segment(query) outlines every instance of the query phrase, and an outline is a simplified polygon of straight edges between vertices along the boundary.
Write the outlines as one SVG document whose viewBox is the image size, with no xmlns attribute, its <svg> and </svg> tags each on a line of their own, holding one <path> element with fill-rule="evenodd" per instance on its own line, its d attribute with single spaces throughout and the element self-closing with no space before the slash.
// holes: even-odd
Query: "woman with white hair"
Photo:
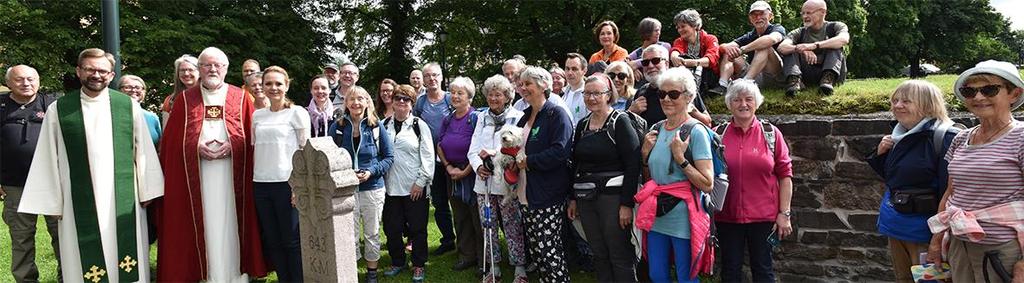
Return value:
<svg viewBox="0 0 1024 283">
<path fill-rule="evenodd" d="M 638 207 L 635 224 L 641 230 L 646 231 L 646 248 L 650 279 L 654 282 L 671 282 L 670 271 L 671 262 L 670 255 L 674 255 L 675 270 L 678 282 L 697 282 L 697 273 L 702 270 L 708 270 L 713 262 L 707 262 L 705 257 L 696 258 L 700 253 L 696 249 L 703 246 L 708 236 L 710 219 L 695 201 L 695 189 L 709 194 L 712 189 L 713 167 L 710 129 L 688 115 L 687 110 L 697 93 L 696 86 L 691 73 L 684 68 L 673 68 L 663 72 L 655 82 L 658 88 L 661 107 L 667 118 L 653 127 L 645 136 L 641 150 L 642 159 L 649 169 L 651 178 L 634 197 Z"/>
<path fill-rule="evenodd" d="M 476 171 L 477 176 L 474 188 L 479 206 L 482 225 L 491 230 L 483 236 L 492 244 L 487 245 L 493 250 L 485 250 L 483 266 L 500 263 L 501 256 L 498 233 L 499 224 L 504 234 L 509 254 L 509 263 L 515 267 L 515 282 L 528 282 L 526 270 L 526 252 L 524 244 L 523 227 L 519 209 L 520 205 L 515 201 L 504 201 L 509 198 L 501 188 L 505 186 L 490 178 L 494 174 L 504 174 L 503 170 L 499 169 L 492 171 L 488 162 L 501 152 L 500 131 L 513 128 L 522 116 L 522 112 L 511 107 L 510 103 L 514 96 L 514 86 L 503 75 L 495 75 L 484 81 L 483 90 L 489 108 L 479 115 L 479 120 L 474 131 L 467 156 L 471 165 Z M 500 279 L 501 275 L 500 269 L 493 269 L 490 274 L 484 274 L 485 281 L 489 278 Z M 491 212 L 489 220 L 483 211 L 488 206 Z"/>
<path fill-rule="evenodd" d="M 454 271 L 462 270 L 476 265 L 481 269 L 485 268 L 480 261 L 483 257 L 482 231 L 474 189 L 475 181 L 475 175 L 467 157 L 477 121 L 477 113 L 473 111 L 471 103 L 475 92 L 475 85 L 470 78 L 462 77 L 457 77 L 450 83 L 449 88 L 453 112 L 442 120 L 437 148 L 437 154 L 447 174 L 449 182 L 447 191 L 451 192 L 449 199 L 452 210 L 456 233 L 457 233 L 456 244 L 459 255 L 459 261 L 455 264 Z"/>
<path fill-rule="evenodd" d="M 520 77 L 523 100 L 529 105 L 525 109 L 523 118 L 517 122 L 517 127 L 522 128 L 522 145 L 521 150 L 525 152 L 525 158 L 516 164 L 521 171 L 516 192 L 520 202 L 527 232 L 530 237 L 530 254 L 540 269 L 541 282 L 570 282 L 570 276 L 564 257 L 564 248 L 562 244 L 561 231 L 564 224 L 567 197 L 570 180 L 568 161 L 570 152 L 572 129 L 572 121 L 567 111 L 563 110 L 547 99 L 551 89 L 551 74 L 542 68 L 530 66 L 520 73 Z"/>
<path fill-rule="evenodd" d="M 721 274 L 723 282 L 742 282 L 744 276 L 742 270 L 744 252 L 748 253 L 753 282 L 775 282 L 775 277 L 772 268 L 772 250 L 779 240 L 792 233 L 790 205 L 792 194 L 792 166 L 788 147 L 781 132 L 774 125 L 757 119 L 756 112 L 765 99 L 757 86 L 752 80 L 735 80 L 725 93 L 725 102 L 732 115 L 728 121 L 715 129 L 721 135 L 725 149 L 724 155 L 730 177 L 729 190 L 721 212 L 715 214 L 723 270 Z"/>
<path fill-rule="evenodd" d="M 175 71 L 173 77 L 174 85 L 172 93 L 167 95 L 161 107 L 162 113 L 161 117 L 164 124 L 166 123 L 174 102 L 178 94 L 182 93 L 187 89 L 198 85 L 199 81 L 198 63 L 198 59 L 190 55 L 187 54 L 180 57 L 174 61 L 174 67 Z"/>
<path fill-rule="evenodd" d="M 948 255 L 953 282 L 1010 282 L 1010 270 L 1014 270 L 1014 282 L 1024 277 L 1024 262 L 1022 258 L 1024 227 L 1024 170 L 1024 124 L 1014 119 L 1011 112 L 1024 104 L 1024 83 L 1017 68 L 1010 63 L 989 60 L 981 63 L 961 74 L 954 84 L 955 95 L 979 121 L 978 126 L 958 132 L 944 158 L 948 161 L 949 184 L 938 207 L 938 214 L 927 220 L 933 234 L 928 251 L 928 261 L 939 264 L 943 261 L 942 253 Z"/>
<path fill-rule="evenodd" d="M 137 102 L 141 104 L 143 103 L 148 89 L 144 80 L 138 76 L 132 75 L 125 75 L 121 77 L 119 88 L 121 92 L 127 94 Z M 143 107 L 143 113 L 149 129 L 152 140 L 157 146 L 162 132 L 160 118 L 154 113 L 148 110 Z"/>
</svg>

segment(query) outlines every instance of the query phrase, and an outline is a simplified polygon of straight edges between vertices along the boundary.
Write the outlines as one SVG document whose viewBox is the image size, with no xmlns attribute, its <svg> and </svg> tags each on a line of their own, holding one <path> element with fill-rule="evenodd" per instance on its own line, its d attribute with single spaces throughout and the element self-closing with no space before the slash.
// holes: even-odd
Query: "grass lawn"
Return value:
<svg viewBox="0 0 1024 283">
<path fill-rule="evenodd" d="M 480 282 L 474 269 L 456 272 L 451 269 L 458 260 L 456 252 L 450 252 L 442 256 L 438 257 L 429 256 L 426 265 L 426 276 L 427 282 Z M 36 261 L 39 269 L 41 282 L 56 282 L 57 274 L 56 260 L 49 243 L 50 237 L 46 230 L 45 224 L 40 217 L 37 227 L 38 229 L 36 236 Z M 10 246 L 10 235 L 6 224 L 0 224 L 0 282 L 15 282 L 10 272 L 11 253 Z M 390 265 L 390 256 L 386 249 L 386 239 L 381 231 L 382 257 L 379 262 L 380 274 L 380 282 L 411 282 L 411 272 L 407 270 L 393 278 L 384 277 L 382 273 L 385 268 Z M 433 222 L 433 217 L 429 217 L 430 221 L 428 225 L 428 241 L 429 251 L 433 251 L 439 244 L 440 234 Z M 501 266 L 503 278 L 502 282 L 511 282 L 514 272 L 513 268 L 507 265 L 507 255 L 504 248 Z M 595 275 L 574 271 L 572 275 L 573 282 L 596 282 Z M 365 280 L 365 261 L 359 261 L 359 275 L 360 281 Z M 155 267 L 156 261 L 155 244 L 151 251 L 151 265 Z M 277 282 L 276 275 L 271 274 L 264 282 Z M 536 274 L 530 274 L 532 282 L 538 282 Z M 2 209 L 2 202 L 0 202 L 0 209 Z"/>
</svg>

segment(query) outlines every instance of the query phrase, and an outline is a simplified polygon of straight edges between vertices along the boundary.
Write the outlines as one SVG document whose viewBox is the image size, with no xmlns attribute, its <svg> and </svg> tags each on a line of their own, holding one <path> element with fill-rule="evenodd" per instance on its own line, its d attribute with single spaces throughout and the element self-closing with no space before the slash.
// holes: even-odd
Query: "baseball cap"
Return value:
<svg viewBox="0 0 1024 283">
<path fill-rule="evenodd" d="M 766 11 L 771 12 L 772 10 L 771 6 L 766 2 L 764 1 L 757 1 L 753 3 L 752 3 L 749 9 L 748 14 L 753 12 L 756 11 Z"/>
<path fill-rule="evenodd" d="M 338 68 L 337 64 L 331 63 L 327 64 L 324 67 L 325 71 L 327 69 L 334 69 L 336 71 L 340 71 L 339 66 Z"/>
</svg>

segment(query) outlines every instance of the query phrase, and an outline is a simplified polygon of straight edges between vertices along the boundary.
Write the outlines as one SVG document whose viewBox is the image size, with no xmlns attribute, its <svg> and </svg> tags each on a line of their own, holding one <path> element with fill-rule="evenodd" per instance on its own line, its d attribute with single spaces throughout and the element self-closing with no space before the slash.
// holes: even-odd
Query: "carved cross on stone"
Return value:
<svg viewBox="0 0 1024 283">
<path fill-rule="evenodd" d="M 347 151 L 336 146 L 331 137 L 310 138 L 304 147 L 293 154 L 293 169 L 289 182 L 297 198 L 296 204 L 300 217 L 300 236 L 303 266 L 303 279 L 307 282 L 357 282 L 356 245 L 353 235 L 355 227 L 352 213 L 355 205 L 353 196 L 359 182 L 353 170 L 350 156 Z"/>
</svg>

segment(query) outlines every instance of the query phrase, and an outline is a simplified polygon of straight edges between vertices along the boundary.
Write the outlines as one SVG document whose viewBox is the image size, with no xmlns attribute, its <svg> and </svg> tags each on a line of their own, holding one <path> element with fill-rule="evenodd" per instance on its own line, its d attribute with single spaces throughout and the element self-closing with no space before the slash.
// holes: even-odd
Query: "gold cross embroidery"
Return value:
<svg viewBox="0 0 1024 283">
<path fill-rule="evenodd" d="M 207 118 L 214 118 L 212 119 L 220 118 L 222 114 L 222 108 L 219 106 L 211 106 L 206 109 L 207 113 L 206 114 Z"/>
<path fill-rule="evenodd" d="M 106 275 L 106 271 L 105 270 L 94 265 L 90 268 L 90 272 L 88 272 L 84 274 L 84 278 L 95 283 L 96 283 L 100 282 L 102 277 Z"/>
<path fill-rule="evenodd" d="M 130 256 L 126 255 L 124 259 L 119 263 L 119 267 L 127 272 L 131 272 L 136 264 L 137 266 L 137 261 L 132 259 Z"/>
</svg>

